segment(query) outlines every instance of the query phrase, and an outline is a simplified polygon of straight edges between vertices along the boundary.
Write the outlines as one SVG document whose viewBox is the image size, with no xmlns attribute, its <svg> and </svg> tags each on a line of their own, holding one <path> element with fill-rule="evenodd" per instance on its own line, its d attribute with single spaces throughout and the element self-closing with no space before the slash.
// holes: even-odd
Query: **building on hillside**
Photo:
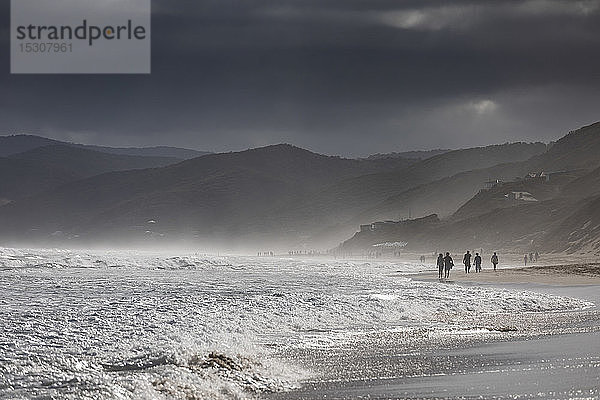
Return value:
<svg viewBox="0 0 600 400">
<path fill-rule="evenodd" d="M 535 172 L 529 173 L 526 177 L 525 175 L 525 180 L 530 181 L 537 181 L 546 182 L 549 180 L 549 176 L 546 172 L 542 171 L 543 172 Z"/>
<path fill-rule="evenodd" d="M 401 241 L 403 242 L 389 242 L 379 243 L 371 245 L 372 250 L 368 253 L 372 256 L 370 257 L 391 256 L 400 256 L 402 251 L 407 245 L 409 243 Z"/>
<path fill-rule="evenodd" d="M 360 231 L 363 232 L 372 231 L 373 229 L 372 224 L 366 224 L 364 225 L 360 225 Z"/>
<path fill-rule="evenodd" d="M 484 189 L 486 189 L 488 190 L 493 188 L 499 185 L 503 185 L 503 181 L 499 179 L 490 179 L 484 183 Z"/>
<path fill-rule="evenodd" d="M 585 170 L 579 169 L 573 170 L 550 171 L 532 172 L 525 176 L 524 180 L 531 181 L 535 181 L 548 182 L 555 179 L 560 176 L 571 175 L 576 176 L 578 173 L 585 172 Z"/>
<path fill-rule="evenodd" d="M 385 221 L 381 221 L 375 222 L 371 224 L 371 230 L 373 231 L 380 230 L 397 226 L 400 222 L 401 221 L 395 221 L 387 220 Z"/>
<path fill-rule="evenodd" d="M 525 191 L 515 191 L 505 194 L 505 197 L 510 200 L 521 201 L 531 202 L 535 202 L 539 201 L 530 193 Z"/>
</svg>

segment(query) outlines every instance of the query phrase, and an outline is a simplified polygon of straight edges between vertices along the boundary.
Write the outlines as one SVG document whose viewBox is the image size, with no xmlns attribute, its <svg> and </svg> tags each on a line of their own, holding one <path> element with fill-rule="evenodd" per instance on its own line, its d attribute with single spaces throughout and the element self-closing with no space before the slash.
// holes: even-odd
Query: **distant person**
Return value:
<svg viewBox="0 0 600 400">
<path fill-rule="evenodd" d="M 528 258 L 527 254 L 525 254 L 524 257 L 524 265 L 527 266 Z"/>
<path fill-rule="evenodd" d="M 471 258 L 472 256 L 468 250 L 467 249 L 466 253 L 463 258 L 463 263 L 465 267 L 465 273 L 469 273 L 470 272 L 471 264 Z"/>
<path fill-rule="evenodd" d="M 475 270 L 476 273 L 481 272 L 482 260 L 481 255 L 480 257 L 479 253 L 476 253 L 475 258 L 474 256 Z"/>
<path fill-rule="evenodd" d="M 449 252 L 447 252 L 445 257 L 444 258 L 444 262 L 445 276 L 443 277 L 448 278 L 449 276 L 450 270 L 453 268 L 454 264 L 452 257 L 451 257 Z"/>
<path fill-rule="evenodd" d="M 437 263 L 439 274 L 438 273 L 439 279 L 441 279 L 443 278 L 444 269 L 445 265 L 444 257 L 442 253 L 438 254 Z"/>
<path fill-rule="evenodd" d="M 536 251 L 535 254 L 535 262 L 537 262 L 539 258 L 539 252 Z"/>
<path fill-rule="evenodd" d="M 499 260 L 496 252 L 494 252 L 492 257 L 491 258 L 491 263 L 493 264 L 493 268 L 495 272 L 497 267 Z"/>
<path fill-rule="evenodd" d="M 533 263 L 534 262 L 533 253 L 529 253 L 529 259 L 530 263 Z"/>
</svg>

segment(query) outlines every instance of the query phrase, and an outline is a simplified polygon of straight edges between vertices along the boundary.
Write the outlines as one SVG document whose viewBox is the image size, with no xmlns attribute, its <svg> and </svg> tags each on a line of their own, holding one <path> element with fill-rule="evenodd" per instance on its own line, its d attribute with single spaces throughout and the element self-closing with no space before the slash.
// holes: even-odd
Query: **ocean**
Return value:
<svg viewBox="0 0 600 400">
<path fill-rule="evenodd" d="M 315 379 L 316 370 L 281 355 L 293 349 L 326 351 L 349 345 L 358 338 L 380 332 L 465 334 L 476 335 L 507 327 L 472 325 L 473 317 L 499 314 L 543 314 L 590 308 L 592 303 L 574 298 L 522 290 L 421 281 L 413 279 L 411 273 L 436 270 L 436 266 L 409 262 L 336 260 L 292 258 L 156 254 L 136 252 L 0 249 L 0 399 L 160 399 L 249 398 L 263 394 L 295 390 L 307 379 Z"/>
</svg>

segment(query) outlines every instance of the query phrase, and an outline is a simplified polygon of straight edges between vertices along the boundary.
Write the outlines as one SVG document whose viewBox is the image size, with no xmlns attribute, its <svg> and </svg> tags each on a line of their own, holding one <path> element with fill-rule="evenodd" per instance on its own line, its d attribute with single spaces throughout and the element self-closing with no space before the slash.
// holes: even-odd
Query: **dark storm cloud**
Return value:
<svg viewBox="0 0 600 400">
<path fill-rule="evenodd" d="M 299 1 L 250 1 L 246 0 L 182 1 L 155 1 L 153 5 L 152 38 L 152 76 L 8 76 L 8 33 L 4 26 L 0 102 L 0 131 L 8 133 L 24 131 L 105 144 L 169 144 L 215 150 L 235 149 L 277 142 L 289 142 L 327 153 L 356 154 L 428 147 L 453 147 L 527 139 L 551 140 L 575 127 L 600 119 L 597 108 L 600 100 L 600 0 L 458 1 L 311 0 Z M 3 5 L 3 13 L 8 24 L 8 9 Z"/>
</svg>

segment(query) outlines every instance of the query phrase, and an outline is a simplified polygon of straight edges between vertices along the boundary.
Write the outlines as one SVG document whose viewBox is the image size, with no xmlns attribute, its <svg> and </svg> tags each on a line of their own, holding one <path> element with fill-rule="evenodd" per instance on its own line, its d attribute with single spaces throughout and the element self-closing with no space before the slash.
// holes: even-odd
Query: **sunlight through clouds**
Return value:
<svg viewBox="0 0 600 400">
<path fill-rule="evenodd" d="M 474 101 L 469 103 L 466 107 L 468 110 L 473 111 L 477 114 L 480 115 L 493 113 L 499 107 L 494 101 L 490 100 L 481 100 L 479 101 Z"/>
</svg>

